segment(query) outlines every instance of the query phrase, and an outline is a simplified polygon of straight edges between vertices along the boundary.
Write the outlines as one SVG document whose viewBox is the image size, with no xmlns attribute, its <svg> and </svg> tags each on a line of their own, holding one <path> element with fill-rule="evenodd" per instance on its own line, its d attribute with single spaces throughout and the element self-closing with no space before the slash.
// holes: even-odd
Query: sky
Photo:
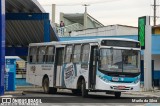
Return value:
<svg viewBox="0 0 160 106">
<path fill-rule="evenodd" d="M 42 5 L 46 12 L 51 13 L 51 4 L 56 4 L 56 23 L 59 23 L 59 16 L 60 12 L 67 13 L 83 13 L 85 10 L 84 6 L 81 5 L 85 4 L 89 4 L 88 9 L 87 7 L 87 12 L 93 17 L 106 26 L 108 25 L 119 24 L 133 26 L 138 26 L 138 17 L 145 16 L 153 16 L 153 7 L 150 5 L 152 5 L 154 0 L 36 0 Z M 160 10 L 159 12 L 160 7 L 157 7 L 157 13 L 158 17 L 160 14 Z M 157 4 L 160 4 L 160 0 L 157 0 Z M 160 21 L 160 19 L 157 19 L 157 25 Z M 151 24 L 153 20 L 151 17 Z"/>
</svg>

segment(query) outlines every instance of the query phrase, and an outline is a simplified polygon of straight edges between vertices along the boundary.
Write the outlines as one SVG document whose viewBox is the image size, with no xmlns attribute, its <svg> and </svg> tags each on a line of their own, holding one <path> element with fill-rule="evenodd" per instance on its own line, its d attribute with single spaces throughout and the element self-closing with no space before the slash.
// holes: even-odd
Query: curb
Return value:
<svg viewBox="0 0 160 106">
<path fill-rule="evenodd" d="M 6 98 L 10 97 L 14 97 L 11 95 L 2 95 L 4 96 L 0 96 L 1 98 L 5 98 L 8 97 Z M 1 105 L 0 104 L 0 106 L 1 106 Z"/>
<path fill-rule="evenodd" d="M 16 87 L 16 90 L 14 91 L 5 91 L 4 95 L 10 95 L 19 94 L 23 94 L 24 91 L 31 91 L 29 90 L 35 91 L 43 89 L 41 88 L 43 87 L 35 86 L 20 86 Z"/>
<path fill-rule="evenodd" d="M 18 94 L 22 94 L 24 92 L 22 91 L 8 91 L 10 92 L 5 92 L 4 95 L 9 95 Z"/>
<path fill-rule="evenodd" d="M 17 89 L 22 88 L 43 88 L 40 86 L 16 86 Z"/>
</svg>

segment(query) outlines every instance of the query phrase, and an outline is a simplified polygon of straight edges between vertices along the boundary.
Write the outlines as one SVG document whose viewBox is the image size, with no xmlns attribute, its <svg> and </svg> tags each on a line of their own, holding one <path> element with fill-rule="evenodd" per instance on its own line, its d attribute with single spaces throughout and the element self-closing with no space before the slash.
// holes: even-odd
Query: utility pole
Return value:
<svg viewBox="0 0 160 106">
<path fill-rule="evenodd" d="M 153 12 L 154 10 L 153 14 L 154 12 L 153 17 L 153 26 L 156 26 L 157 14 L 156 15 L 157 11 L 157 6 L 160 6 L 158 5 L 157 4 L 157 0 L 154 0 L 154 4 L 152 5 L 153 7 Z"/>
<path fill-rule="evenodd" d="M 154 0 L 154 27 L 156 24 L 156 0 Z"/>
</svg>

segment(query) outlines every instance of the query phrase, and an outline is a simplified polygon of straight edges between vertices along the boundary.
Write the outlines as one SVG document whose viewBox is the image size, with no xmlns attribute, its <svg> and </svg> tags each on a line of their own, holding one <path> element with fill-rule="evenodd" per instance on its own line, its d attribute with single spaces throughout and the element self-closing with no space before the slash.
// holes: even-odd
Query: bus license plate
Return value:
<svg viewBox="0 0 160 106">
<path fill-rule="evenodd" d="M 119 81 L 119 78 L 117 77 L 112 77 L 112 81 Z"/>
<path fill-rule="evenodd" d="M 119 86 L 117 87 L 118 89 L 119 90 L 125 89 L 125 86 Z"/>
</svg>

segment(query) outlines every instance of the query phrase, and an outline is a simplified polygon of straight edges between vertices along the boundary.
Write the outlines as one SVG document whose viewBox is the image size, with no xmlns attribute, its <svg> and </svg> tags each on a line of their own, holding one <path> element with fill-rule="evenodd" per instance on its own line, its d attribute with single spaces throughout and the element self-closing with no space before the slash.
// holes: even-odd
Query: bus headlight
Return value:
<svg viewBox="0 0 160 106">
<path fill-rule="evenodd" d="M 108 79 L 106 82 L 110 82 Z"/>
<path fill-rule="evenodd" d="M 99 78 L 106 82 L 111 82 L 109 80 L 101 76 L 99 76 Z"/>
<path fill-rule="evenodd" d="M 141 79 L 136 79 L 138 80 L 134 81 L 135 84 L 139 82 L 140 80 Z"/>
<path fill-rule="evenodd" d="M 105 78 L 102 78 L 103 81 L 108 82 L 109 82 L 109 80 Z"/>
</svg>

